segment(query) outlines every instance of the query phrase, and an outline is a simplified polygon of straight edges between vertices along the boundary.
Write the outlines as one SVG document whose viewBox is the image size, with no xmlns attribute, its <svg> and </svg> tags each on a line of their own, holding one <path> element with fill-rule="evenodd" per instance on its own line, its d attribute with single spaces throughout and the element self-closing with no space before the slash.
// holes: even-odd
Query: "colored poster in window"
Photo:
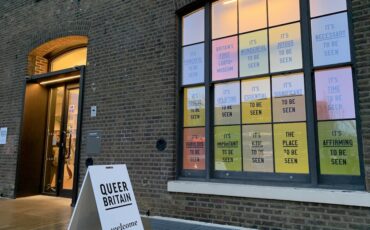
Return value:
<svg viewBox="0 0 370 230">
<path fill-rule="evenodd" d="M 240 67 L 239 65 L 240 71 L 240 76 L 242 77 L 246 76 L 250 76 L 268 73 L 268 47 L 267 34 L 267 30 L 263 30 L 257 32 L 241 35 L 239 39 L 239 45 L 240 45 L 239 49 Z"/>
<path fill-rule="evenodd" d="M 305 98 L 304 80 L 302 72 L 301 73 L 295 74 L 273 77 L 272 80 L 272 85 L 273 107 L 273 118 L 274 122 L 281 122 L 302 121 L 306 121 Z"/>
<path fill-rule="evenodd" d="M 240 124 L 240 82 L 230 82 L 232 83 L 217 84 L 215 85 L 214 108 L 214 122 L 216 125 L 235 124 Z"/>
<path fill-rule="evenodd" d="M 242 162 L 241 161 L 241 140 L 240 125 L 236 126 L 225 126 L 215 127 L 215 134 L 214 139 L 215 147 L 214 145 L 215 153 L 215 170 L 234 171 L 241 171 Z"/>
<path fill-rule="evenodd" d="M 239 33 L 241 33 L 255 30 L 268 27 L 267 26 L 267 4 L 266 0 L 239 0 Z"/>
<path fill-rule="evenodd" d="M 183 148 L 183 169 L 194 170 L 204 170 L 205 168 L 205 129 L 203 128 L 186 128 L 185 127 L 184 132 L 183 141 L 184 139 Z"/>
<path fill-rule="evenodd" d="M 316 98 L 317 116 L 319 120 L 346 119 L 351 118 L 355 118 L 355 114 L 354 95 L 353 88 L 352 71 L 351 67 L 343 67 L 345 68 L 340 68 L 318 71 L 315 72 Z"/>
<path fill-rule="evenodd" d="M 272 131 L 272 125 L 267 124 L 265 125 L 243 125 L 243 166 L 244 171 L 255 172 L 273 172 L 273 168 Z"/>
<path fill-rule="evenodd" d="M 201 126 L 205 126 L 205 88 L 203 87 L 196 87 L 194 88 L 185 88 L 184 91 L 184 126 L 187 127 Z"/>
<path fill-rule="evenodd" d="M 182 84 L 185 85 L 191 84 L 200 83 L 204 82 L 204 43 L 185 47 L 183 49 L 182 70 Z"/>
<path fill-rule="evenodd" d="M 243 124 L 250 123 L 266 123 L 271 122 L 271 104 L 270 81 L 270 77 L 266 77 L 262 78 L 243 80 L 242 83 L 242 94 L 241 92 L 242 100 L 242 120 Z"/>
<path fill-rule="evenodd" d="M 269 22 L 269 27 L 273 26 L 287 23 L 300 20 L 300 7 L 299 0 L 268 0 Z"/>
<path fill-rule="evenodd" d="M 183 46 L 196 43 L 204 41 L 205 35 L 204 37 L 205 27 L 204 21 L 205 17 L 204 12 L 204 8 L 202 8 L 183 17 L 182 45 L 185 45 Z"/>
<path fill-rule="evenodd" d="M 354 119 L 349 121 L 335 121 L 319 122 L 318 125 L 319 145 L 320 161 L 320 168 L 321 174 L 328 175 L 346 175 L 359 176 L 360 174 L 358 150 L 357 134 L 356 127 L 356 123 Z"/>
<path fill-rule="evenodd" d="M 327 14 L 329 14 L 346 10 L 347 8 L 347 3 L 346 5 L 347 0 L 310 0 L 310 9 L 311 17 L 315 17 Z"/>
<path fill-rule="evenodd" d="M 314 66 L 320 66 L 340 63 L 351 62 L 350 49 L 348 23 L 347 13 L 341 13 L 334 15 L 313 19 L 311 23 L 312 31 L 312 38 L 313 60 Z"/>
<path fill-rule="evenodd" d="M 289 25 L 277 27 L 270 30 L 269 38 L 270 38 L 269 45 L 270 43 L 270 62 L 271 72 L 277 72 L 298 69 L 302 69 L 302 59 L 301 36 L 300 23 L 295 23 Z"/>
<path fill-rule="evenodd" d="M 308 154 L 307 145 L 307 140 L 306 123 L 289 123 L 287 124 L 274 124 L 274 146 L 275 168 L 275 172 L 280 173 L 288 173 L 309 174 Z"/>
<path fill-rule="evenodd" d="M 212 77 L 213 81 L 227 79 L 234 78 L 238 77 L 238 40 L 237 36 L 233 37 L 212 41 Z"/>
<path fill-rule="evenodd" d="M 238 29 L 237 24 L 237 19 L 238 21 L 237 14 L 237 1 L 228 1 L 225 5 L 225 0 L 220 0 L 212 3 L 212 39 L 223 37 L 230 35 L 236 34 Z"/>
</svg>

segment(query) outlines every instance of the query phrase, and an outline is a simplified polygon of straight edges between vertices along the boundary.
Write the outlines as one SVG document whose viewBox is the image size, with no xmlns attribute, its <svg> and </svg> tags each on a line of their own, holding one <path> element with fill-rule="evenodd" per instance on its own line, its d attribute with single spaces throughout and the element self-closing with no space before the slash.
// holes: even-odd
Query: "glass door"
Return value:
<svg viewBox="0 0 370 230">
<path fill-rule="evenodd" d="M 42 192 L 48 194 L 56 195 L 58 186 L 58 173 L 59 159 L 61 143 L 61 135 L 64 101 L 65 89 L 64 85 L 59 87 L 54 87 L 49 89 L 49 97 L 48 108 L 47 123 L 46 148 L 44 160 L 44 168 L 43 185 Z"/>
<path fill-rule="evenodd" d="M 74 169 L 76 148 L 77 129 L 79 98 L 79 85 L 71 85 L 66 87 L 66 96 L 65 117 L 63 134 L 64 138 L 62 158 L 61 176 L 61 188 L 60 195 L 65 196 L 69 196 L 72 194 L 74 173 Z"/>
<path fill-rule="evenodd" d="M 44 163 L 42 193 L 46 194 L 70 197 L 72 194 L 74 175 L 74 169 L 76 149 L 77 127 L 79 103 L 79 84 L 72 84 L 66 85 L 64 84 L 56 87 L 50 87 L 49 92 L 49 96 L 47 122 L 47 129 Z"/>
</svg>

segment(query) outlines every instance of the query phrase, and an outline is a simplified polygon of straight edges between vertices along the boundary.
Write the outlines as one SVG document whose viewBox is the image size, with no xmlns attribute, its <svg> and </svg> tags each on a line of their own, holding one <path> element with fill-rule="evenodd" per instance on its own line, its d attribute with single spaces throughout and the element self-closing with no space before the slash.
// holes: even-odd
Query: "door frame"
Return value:
<svg viewBox="0 0 370 230">
<path fill-rule="evenodd" d="M 84 88 L 85 66 L 77 66 L 72 68 L 71 68 L 53 72 L 48 72 L 48 73 L 29 76 L 26 77 L 23 86 L 23 90 L 24 94 L 22 102 L 21 117 L 21 123 L 19 133 L 20 133 L 19 138 L 20 141 L 18 145 L 17 164 L 16 177 L 14 189 L 14 198 L 17 198 L 17 193 L 18 185 L 20 178 L 20 162 L 22 150 L 22 146 L 21 142 L 23 134 L 23 127 L 24 107 L 26 92 L 27 83 L 38 83 L 47 80 L 53 80 L 57 79 L 61 77 L 66 77 L 74 75 L 80 75 L 79 82 L 79 97 L 78 101 L 79 105 L 78 112 L 78 120 L 76 136 L 76 147 L 74 167 L 74 173 L 72 195 L 71 201 L 71 206 L 75 206 L 77 200 L 78 194 L 79 174 L 80 156 L 82 125 L 83 110 Z M 64 81 L 68 83 L 68 80 Z M 41 187 L 40 192 L 41 194 Z"/>
</svg>

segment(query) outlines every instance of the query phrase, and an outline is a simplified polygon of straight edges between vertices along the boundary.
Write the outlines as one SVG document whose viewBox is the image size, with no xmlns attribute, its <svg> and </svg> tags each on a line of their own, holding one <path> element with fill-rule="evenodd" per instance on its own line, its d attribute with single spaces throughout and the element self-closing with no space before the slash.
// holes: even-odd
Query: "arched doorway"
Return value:
<svg viewBox="0 0 370 230">
<path fill-rule="evenodd" d="M 87 38 L 80 36 L 73 36 L 54 40 L 40 46 L 31 52 L 29 58 L 29 72 L 33 75 L 26 80 L 21 140 L 17 171 L 17 197 L 41 194 L 56 196 L 71 197 L 74 204 L 77 196 L 80 135 L 81 130 L 83 83 L 84 72 L 87 56 Z"/>
</svg>

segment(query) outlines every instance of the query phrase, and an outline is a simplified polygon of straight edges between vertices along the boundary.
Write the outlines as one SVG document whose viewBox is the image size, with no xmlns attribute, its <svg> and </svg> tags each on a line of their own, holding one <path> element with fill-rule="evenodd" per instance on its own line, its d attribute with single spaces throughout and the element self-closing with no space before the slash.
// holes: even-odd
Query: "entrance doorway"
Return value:
<svg viewBox="0 0 370 230">
<path fill-rule="evenodd" d="M 72 198 L 72 204 L 76 202 L 77 194 L 79 167 L 79 153 L 82 111 L 81 113 L 84 67 L 73 68 L 41 75 L 35 75 L 26 81 L 26 85 L 23 116 L 23 124 L 21 138 L 21 147 L 17 172 L 17 197 L 29 196 L 34 195 L 41 194 L 66 197 Z"/>
<path fill-rule="evenodd" d="M 79 96 L 79 84 L 61 84 L 63 85 L 53 86 L 49 88 L 46 136 L 45 144 L 46 142 L 43 171 L 42 193 L 47 194 L 71 197 L 72 193 L 74 173 L 74 168 L 76 149 L 78 110 L 79 106 L 78 102 Z"/>
</svg>

